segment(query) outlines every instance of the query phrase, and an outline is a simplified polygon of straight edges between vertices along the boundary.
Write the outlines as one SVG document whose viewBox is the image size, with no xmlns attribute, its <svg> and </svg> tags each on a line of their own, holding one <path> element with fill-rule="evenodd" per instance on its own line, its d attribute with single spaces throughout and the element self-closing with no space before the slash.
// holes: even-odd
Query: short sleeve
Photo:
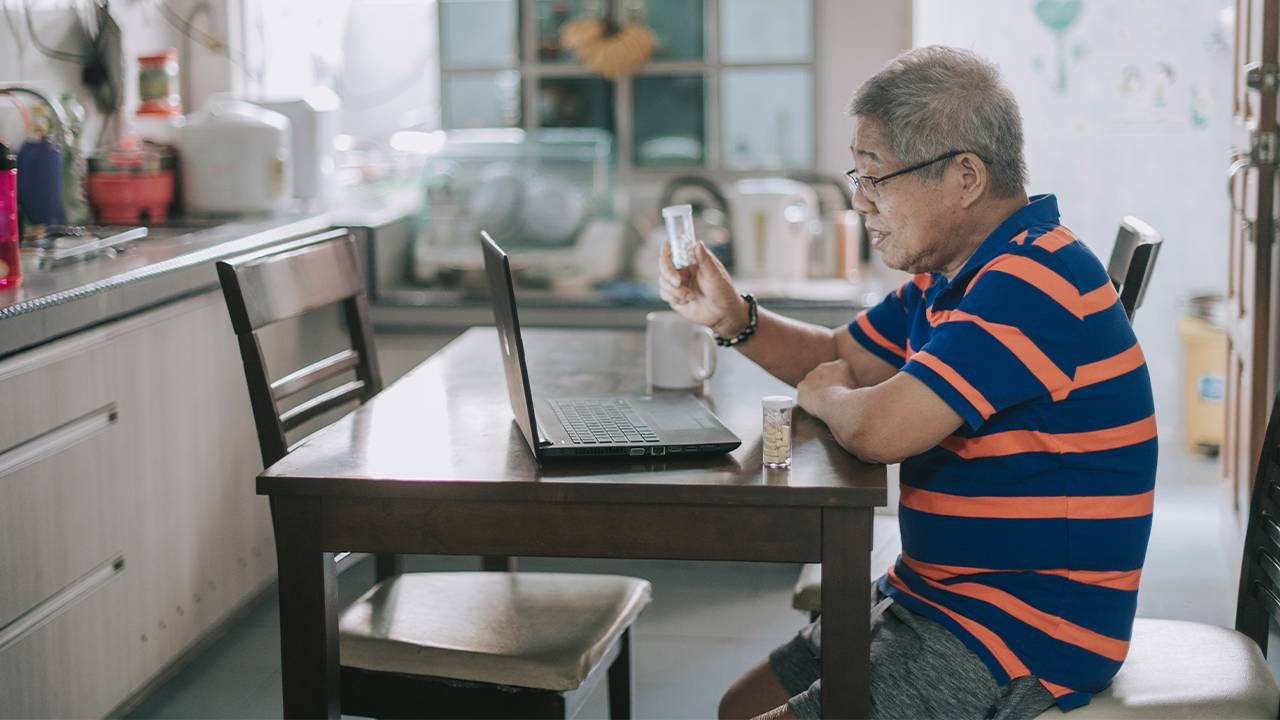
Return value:
<svg viewBox="0 0 1280 720">
<path fill-rule="evenodd" d="M 926 313 L 934 331 L 930 339 L 901 368 L 923 382 L 960 415 L 971 429 L 976 430 L 995 413 L 1047 396 L 1057 397 L 1071 391 L 1080 346 L 1088 342 L 1079 318 L 1038 288 L 1014 276 L 999 272 L 987 272 L 978 277 L 955 309 Z"/>
<path fill-rule="evenodd" d="M 854 340 L 867 350 L 894 367 L 901 369 L 908 356 L 907 345 L 909 324 L 911 312 L 918 307 L 921 300 L 920 283 L 909 280 L 900 287 L 889 294 L 878 304 L 861 312 L 848 324 L 848 330 Z"/>
</svg>

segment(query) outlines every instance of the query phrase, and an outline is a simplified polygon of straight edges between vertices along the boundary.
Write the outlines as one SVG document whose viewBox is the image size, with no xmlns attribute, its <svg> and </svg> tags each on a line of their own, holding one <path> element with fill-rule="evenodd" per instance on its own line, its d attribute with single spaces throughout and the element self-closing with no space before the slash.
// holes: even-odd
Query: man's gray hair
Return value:
<svg viewBox="0 0 1280 720">
<path fill-rule="evenodd" d="M 878 121 L 886 133 L 890 148 L 906 164 L 913 164 L 956 150 L 975 152 L 988 163 L 993 192 L 1001 196 L 1012 196 L 1024 190 L 1026 178 L 1021 117 L 1014 95 L 1002 82 L 995 65 L 969 51 L 943 46 L 932 46 L 910 50 L 898 56 L 856 91 L 847 109 L 850 116 Z M 926 178 L 941 179 L 947 165 L 941 163 L 920 170 Z"/>
</svg>

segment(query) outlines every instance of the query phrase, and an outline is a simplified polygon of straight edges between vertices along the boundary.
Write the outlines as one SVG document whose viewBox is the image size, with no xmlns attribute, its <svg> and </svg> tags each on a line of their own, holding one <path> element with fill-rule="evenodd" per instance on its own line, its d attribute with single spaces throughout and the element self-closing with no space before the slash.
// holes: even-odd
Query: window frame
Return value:
<svg viewBox="0 0 1280 720">
<path fill-rule="evenodd" d="M 634 73 L 613 82 L 615 128 L 613 136 L 618 176 L 665 177 L 698 172 L 730 177 L 754 176 L 766 171 L 784 173 L 811 169 L 817 163 L 819 140 L 818 109 L 819 105 L 818 62 L 820 55 L 821 0 L 810 0 L 810 54 L 806 61 L 730 63 L 721 61 L 720 0 L 703 0 L 703 56 L 701 60 L 650 61 Z M 809 100 L 810 166 L 748 169 L 730 169 L 724 163 L 722 140 L 722 77 L 725 70 L 778 69 L 801 69 L 809 72 L 810 86 Z M 704 161 L 697 165 L 640 166 L 634 162 L 634 77 L 697 75 L 703 78 Z M 449 114 L 449 81 L 451 77 L 513 71 L 518 72 L 520 81 L 520 122 L 516 127 L 527 130 L 539 129 L 540 125 L 536 110 L 539 81 L 544 78 L 601 78 L 576 61 L 549 63 L 537 59 L 537 0 L 511 0 L 515 7 L 518 38 L 518 64 L 486 67 L 468 66 L 448 66 L 446 62 L 448 41 L 444 28 L 444 0 L 437 2 L 437 45 L 440 58 L 440 85 L 439 98 L 442 123 Z M 627 0 L 600 0 L 613 6 L 619 18 L 625 15 Z"/>
</svg>

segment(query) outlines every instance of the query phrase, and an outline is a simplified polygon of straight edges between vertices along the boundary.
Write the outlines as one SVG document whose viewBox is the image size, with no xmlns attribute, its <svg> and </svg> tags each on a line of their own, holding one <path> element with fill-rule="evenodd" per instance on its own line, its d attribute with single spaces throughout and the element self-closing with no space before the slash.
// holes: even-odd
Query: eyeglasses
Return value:
<svg viewBox="0 0 1280 720">
<path fill-rule="evenodd" d="M 879 185 L 892 178 L 919 170 L 934 164 L 971 151 L 961 150 L 955 150 L 936 157 L 907 167 L 879 177 L 858 174 L 856 170 L 849 170 L 845 174 L 851 190 L 856 193 L 859 189 L 868 200 L 875 202 L 880 198 Z M 979 155 L 979 159 L 990 164 L 986 159 Z"/>
</svg>

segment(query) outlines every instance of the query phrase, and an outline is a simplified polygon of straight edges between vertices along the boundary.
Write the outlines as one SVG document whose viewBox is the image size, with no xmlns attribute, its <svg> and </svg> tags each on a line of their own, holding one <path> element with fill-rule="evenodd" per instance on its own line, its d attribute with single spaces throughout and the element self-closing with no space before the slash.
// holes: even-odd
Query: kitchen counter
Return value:
<svg viewBox="0 0 1280 720">
<path fill-rule="evenodd" d="M 490 302 L 477 288 L 463 289 L 428 288 L 411 282 L 406 265 L 413 253 L 416 224 L 408 214 L 385 213 L 379 217 L 367 216 L 364 222 L 342 223 L 346 226 L 362 228 L 369 240 L 371 316 L 379 334 L 393 332 L 453 334 L 476 325 L 492 325 L 493 319 Z M 656 279 L 646 282 L 622 280 L 609 281 L 598 287 L 532 287 L 516 282 L 520 322 L 526 326 L 601 328 L 644 328 L 647 313 L 670 309 L 657 294 Z M 789 282 L 737 280 L 738 290 L 753 293 L 763 306 L 797 319 L 830 327 L 847 323 L 861 309 L 877 303 L 903 280 L 904 274 L 888 269 L 878 260 L 867 265 L 854 282 L 836 277 Z"/>
<path fill-rule="evenodd" d="M 214 261 L 334 227 L 354 228 L 369 247 L 371 314 L 378 332 L 455 332 L 476 325 L 493 324 L 491 306 L 486 298 L 458 291 L 416 288 L 384 282 L 389 277 L 404 277 L 403 263 L 412 235 L 415 195 L 364 197 L 357 206 L 233 221 L 202 229 L 153 227 L 146 238 L 132 241 L 115 254 L 44 268 L 34 267 L 34 257 L 24 252 L 24 280 L 20 288 L 0 290 L 0 358 L 153 307 L 217 288 Z M 656 290 L 639 282 L 609 282 L 604 289 L 549 290 L 518 288 L 521 322 L 527 326 L 643 328 L 647 312 L 669 309 L 656 295 Z M 834 279 L 787 283 L 740 283 L 740 290 L 753 292 L 764 306 L 801 320 L 832 326 L 848 322 L 857 310 L 877 302 L 898 280 L 898 273 L 869 272 L 857 283 Z"/>
<path fill-rule="evenodd" d="M 218 285 L 213 261 L 329 228 L 332 224 L 331 216 L 321 213 L 300 213 L 229 222 L 204 229 L 153 228 L 146 238 L 130 242 L 113 256 L 101 256 L 46 269 L 34 267 L 33 257 L 24 252 L 24 279 L 20 287 L 0 290 L 0 358 L 137 311 L 214 288 Z"/>
<path fill-rule="evenodd" d="M 517 288 L 520 323 L 526 326 L 601 328 L 643 328 L 648 312 L 671 310 L 658 296 L 656 290 L 637 283 L 614 283 L 601 290 L 562 290 Z M 738 281 L 739 291 L 753 293 L 762 306 L 794 318 L 832 327 L 850 321 L 858 311 L 879 302 L 898 278 L 886 272 L 883 277 L 865 278 L 855 284 L 842 279 L 817 279 L 791 283 Z M 488 299 L 459 291 L 404 289 L 377 293 L 371 312 L 375 325 L 381 331 L 426 329 L 456 330 L 493 323 L 492 307 Z"/>
</svg>

